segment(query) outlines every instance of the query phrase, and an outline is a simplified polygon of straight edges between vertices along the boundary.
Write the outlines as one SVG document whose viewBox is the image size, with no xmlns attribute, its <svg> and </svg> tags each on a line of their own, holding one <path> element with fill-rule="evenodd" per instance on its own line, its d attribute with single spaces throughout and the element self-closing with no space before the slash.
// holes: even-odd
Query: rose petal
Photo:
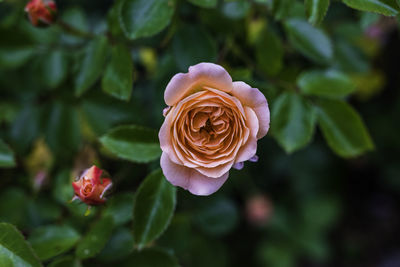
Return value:
<svg viewBox="0 0 400 267">
<path fill-rule="evenodd" d="M 238 170 L 242 170 L 244 166 L 244 162 L 237 162 L 239 163 L 235 163 L 233 166 L 234 169 Z"/>
<path fill-rule="evenodd" d="M 180 73 L 175 75 L 168 84 L 165 91 L 164 95 L 165 103 L 170 106 L 174 105 L 193 91 L 203 86 L 207 86 L 221 90 L 230 93 L 232 90 L 232 80 L 230 76 L 226 70 L 222 67 L 218 65 L 211 63 L 201 63 L 190 67 L 188 73 Z"/>
<path fill-rule="evenodd" d="M 259 129 L 257 135 L 257 139 L 264 137 L 267 133 L 269 129 L 270 119 L 270 114 L 267 101 L 265 97 L 258 89 L 250 87 L 250 86 L 243 82 L 237 81 L 239 82 L 233 82 L 233 89 L 232 94 L 238 98 L 242 103 L 244 105 L 252 108 L 255 112 L 259 121 Z"/>
<path fill-rule="evenodd" d="M 168 153 L 172 160 L 177 163 L 181 163 L 172 146 L 171 133 L 170 134 L 172 115 L 171 117 L 171 113 L 169 113 L 166 117 L 160 129 L 159 134 L 160 147 L 163 152 Z"/>
<path fill-rule="evenodd" d="M 246 143 L 242 146 L 238 152 L 235 162 L 241 162 L 246 161 L 253 157 L 256 153 L 257 147 L 257 138 L 256 136 L 259 131 L 258 127 L 259 123 L 255 112 L 251 108 L 247 107 L 245 107 L 246 117 L 246 121 L 251 132 L 249 137 Z"/>
<path fill-rule="evenodd" d="M 172 162 L 166 153 L 162 153 L 160 163 L 164 174 L 167 180 L 172 184 L 183 188 L 190 191 L 192 194 L 204 196 L 212 194 L 218 190 L 224 183 L 227 179 L 229 174 L 228 172 L 223 175 L 219 178 L 210 178 L 203 175 L 198 172 L 194 169 L 188 168 L 181 165 L 176 164 Z"/>
<path fill-rule="evenodd" d="M 213 179 L 217 179 L 229 171 L 234 163 L 235 162 L 231 161 L 214 167 L 209 168 L 205 167 L 199 167 L 195 168 L 197 171 L 206 176 Z"/>
</svg>

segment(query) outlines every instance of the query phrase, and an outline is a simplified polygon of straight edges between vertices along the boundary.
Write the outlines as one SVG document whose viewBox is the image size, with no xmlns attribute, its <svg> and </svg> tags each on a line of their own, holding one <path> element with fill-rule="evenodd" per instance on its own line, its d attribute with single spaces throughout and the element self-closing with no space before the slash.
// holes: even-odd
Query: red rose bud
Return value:
<svg viewBox="0 0 400 267">
<path fill-rule="evenodd" d="M 55 2 L 50 0 L 32 0 L 28 2 L 28 3 L 25 7 L 25 12 L 27 12 L 28 17 L 31 23 L 35 26 L 47 26 L 53 24 L 56 18 L 57 10 L 57 8 Z"/>
<path fill-rule="evenodd" d="M 79 199 L 83 202 L 89 205 L 98 205 L 102 204 L 106 201 L 105 194 L 112 186 L 112 182 L 110 178 L 101 178 L 103 172 L 104 171 L 95 166 L 92 166 L 92 167 L 84 171 L 77 181 L 73 182 L 72 184 L 75 194 L 74 199 Z"/>
</svg>

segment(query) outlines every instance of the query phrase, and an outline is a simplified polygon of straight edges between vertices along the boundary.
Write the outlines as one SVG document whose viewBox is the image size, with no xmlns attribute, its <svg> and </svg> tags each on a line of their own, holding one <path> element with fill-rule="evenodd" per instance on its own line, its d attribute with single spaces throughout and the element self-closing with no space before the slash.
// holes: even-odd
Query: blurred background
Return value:
<svg viewBox="0 0 400 267">
<path fill-rule="evenodd" d="M 399 216 L 400 170 L 400 75 L 399 71 L 400 53 L 399 18 L 353 10 L 339 1 L 332 1 L 322 24 L 315 27 L 325 33 L 332 42 L 333 55 L 327 64 L 295 45 L 285 24 L 291 19 L 308 20 L 303 1 L 291 1 L 285 10 L 268 1 L 219 1 L 215 7 L 198 6 L 198 1 L 170 1 L 174 6 L 174 12 L 167 27 L 150 37 L 126 38 L 112 14 L 119 2 L 100 0 L 56 0 L 59 19 L 73 29 L 57 24 L 44 28 L 33 27 L 23 12 L 26 1 L 4 1 L 0 1 L 0 160 L 5 168 L 0 168 L 0 221 L 14 224 L 33 245 L 34 250 L 65 245 L 66 240 L 43 230 L 50 225 L 68 225 L 80 236 L 87 233 L 100 214 L 112 214 L 117 226 L 112 229 L 99 253 L 88 259 L 79 259 L 71 249 L 78 239 L 68 240 L 73 244 L 60 254 L 40 257 L 45 264 L 62 259 L 70 266 L 107 266 L 130 263 L 130 254 L 134 245 L 131 226 L 133 194 L 149 172 L 159 167 L 158 159 L 144 165 L 116 158 L 97 139 L 117 125 L 137 124 L 158 130 L 162 123 L 163 93 L 166 85 L 172 76 L 199 62 L 215 62 L 224 66 L 235 80 L 243 80 L 265 93 L 272 111 L 275 99 L 285 92 L 296 90 L 296 80 L 299 74 L 307 70 L 333 68 L 346 74 L 355 86 L 355 90 L 345 98 L 361 115 L 375 146 L 374 150 L 349 158 L 340 157 L 327 144 L 319 127 L 308 141 L 287 154 L 272 119 L 270 133 L 258 143 L 259 163 L 246 163 L 243 171 L 231 170 L 230 178 L 221 189 L 210 197 L 197 197 L 179 188 L 175 213 L 168 228 L 151 246 L 157 246 L 174 255 L 181 266 L 256 266 L 289 267 L 327 266 L 400 267 L 400 220 Z M 121 42 L 129 48 L 133 63 L 133 88 L 128 102 L 118 99 L 105 92 L 98 77 L 81 93 L 76 93 L 76 78 L 92 66 L 86 66 L 81 61 L 93 35 L 110 35 L 111 44 Z M 86 204 L 68 201 L 74 196 L 70 181 L 92 163 L 108 171 L 115 183 L 106 205 L 93 208 L 89 216 L 85 216 Z M 5 163 L 12 150 L 14 163 Z M 278 61 L 268 50 L 282 55 Z M 322 45 L 321 40 L 308 40 Z"/>
</svg>

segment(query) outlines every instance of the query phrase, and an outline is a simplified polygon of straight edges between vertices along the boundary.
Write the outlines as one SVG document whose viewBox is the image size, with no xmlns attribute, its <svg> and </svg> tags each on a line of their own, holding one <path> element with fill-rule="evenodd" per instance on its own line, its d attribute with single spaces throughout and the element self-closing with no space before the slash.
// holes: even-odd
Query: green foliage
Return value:
<svg viewBox="0 0 400 267">
<path fill-rule="evenodd" d="M 217 6 L 218 0 L 187 0 L 191 3 L 198 6 L 206 8 L 212 8 Z"/>
<path fill-rule="evenodd" d="M 24 239 L 22 235 L 13 225 L 5 223 L 0 223 L 0 262 L 2 266 L 34 266 L 34 267 L 43 265 L 40 262 L 30 246 Z"/>
<path fill-rule="evenodd" d="M 0 166 L 1 168 L 8 167 L 6 168 L 13 167 L 16 165 L 13 152 L 0 138 Z"/>
<path fill-rule="evenodd" d="M 156 131 L 140 126 L 131 125 L 129 126 L 121 126 L 113 129 L 99 140 L 109 150 L 120 158 L 136 162 L 148 162 L 157 159 L 161 154 Z"/>
<path fill-rule="evenodd" d="M 293 93 L 286 93 L 279 96 L 275 101 L 272 111 L 272 120 L 274 123 L 272 130 L 275 137 L 282 147 L 289 153 L 291 153 L 307 145 L 311 141 L 314 131 L 316 120 L 316 113 L 313 107 L 303 98 L 297 94 Z"/>
<path fill-rule="evenodd" d="M 262 70 L 267 74 L 273 76 L 278 74 L 282 70 L 284 53 L 282 42 L 277 34 L 270 30 L 262 32 L 261 36 L 259 36 L 256 45 L 256 55 L 257 63 Z"/>
<path fill-rule="evenodd" d="M 42 67 L 41 65 L 42 71 L 41 76 L 45 84 L 50 88 L 55 88 L 59 86 L 66 78 L 68 73 L 68 60 L 67 56 L 64 51 L 60 50 L 55 50 L 43 56 Z"/>
<path fill-rule="evenodd" d="M 180 70 L 186 72 L 189 67 L 198 63 L 203 62 L 214 62 L 216 59 L 217 50 L 216 52 L 216 45 L 212 38 L 202 28 L 195 26 L 186 25 L 179 29 L 176 33 L 172 42 L 172 46 L 173 52 L 174 57 Z"/>
<path fill-rule="evenodd" d="M 107 56 L 108 48 L 107 39 L 104 37 L 99 37 L 91 42 L 86 48 L 84 52 L 83 58 L 81 59 L 79 71 L 77 73 L 75 80 L 75 92 L 76 96 L 80 96 L 92 86 L 97 80 L 100 76 L 103 70 Z"/>
<path fill-rule="evenodd" d="M 133 236 L 130 230 L 126 228 L 118 228 L 114 234 L 113 234 L 108 242 L 105 246 L 102 251 L 98 256 L 102 261 L 110 262 L 126 258 L 132 251 L 134 247 L 134 241 Z M 131 214 L 131 209 L 128 213 Z"/>
<path fill-rule="evenodd" d="M 32 27 L 24 14 L 25 1 L 0 1 L 0 201 L 0 266 L 179 266 L 197 267 L 258 266 L 343 265 L 364 266 L 370 264 L 385 265 L 384 257 L 391 257 L 392 246 L 384 245 L 386 236 L 373 233 L 398 234 L 395 207 L 400 169 L 397 164 L 400 145 L 397 128 L 400 112 L 397 54 L 400 0 L 220 0 L 174 0 L 58 1 L 58 22 L 46 28 Z M 257 143 L 258 163 L 246 162 L 243 171 L 230 170 L 230 178 L 215 195 L 204 198 L 195 196 L 170 184 L 159 169 L 160 146 L 158 132 L 163 120 L 164 89 L 174 74 L 187 71 L 189 67 L 200 62 L 212 62 L 223 66 L 235 81 L 243 81 L 265 94 L 271 111 L 270 132 Z M 78 200 L 70 203 L 75 193 L 70 183 L 92 164 L 101 167 L 114 183 L 104 204 L 90 208 L 90 214 L 85 216 L 88 206 Z M 348 220 L 366 228 L 362 236 L 348 224 Z M 372 252 L 364 240 L 376 240 L 381 246 Z M 377 253 L 381 258 L 370 258 Z"/>
<path fill-rule="evenodd" d="M 320 24 L 323 20 L 328 10 L 329 4 L 330 4 L 330 0 L 305 0 L 305 6 L 308 17 L 311 24 L 316 25 Z"/>
<path fill-rule="evenodd" d="M 312 95 L 331 98 L 337 98 L 344 97 L 354 92 L 356 88 L 355 87 L 352 81 L 349 77 L 342 73 L 334 70 L 329 70 L 325 71 L 311 71 L 302 73 L 299 77 L 297 83 L 302 93 L 308 95 Z"/>
<path fill-rule="evenodd" d="M 51 267 L 80 267 L 82 266 L 78 259 L 74 259 L 74 258 L 70 256 L 65 256 L 67 257 L 58 258 L 50 263 L 48 266 Z"/>
<path fill-rule="evenodd" d="M 199 228 L 205 232 L 211 235 L 223 235 L 233 230 L 237 224 L 239 215 L 237 210 L 234 204 L 230 200 L 222 198 L 213 198 L 203 203 L 202 207 L 196 212 L 194 219 Z"/>
<path fill-rule="evenodd" d="M 316 28 L 311 25 L 305 21 L 298 19 L 289 19 L 285 24 L 288 35 L 289 40 L 294 48 L 296 49 L 305 56 L 316 62 L 321 64 L 325 64 L 329 62 L 332 58 L 333 54 L 332 45 L 330 40 L 325 34 L 322 30 Z"/>
<path fill-rule="evenodd" d="M 110 237 L 113 229 L 113 220 L 110 216 L 106 216 L 95 222 L 91 227 L 88 232 L 79 243 L 76 249 L 76 256 L 81 259 L 85 259 L 93 257 L 97 254 L 103 249 Z"/>
<path fill-rule="evenodd" d="M 394 16 L 396 15 L 400 12 L 383 1 L 377 0 L 343 0 L 344 3 L 349 6 L 355 9 L 357 9 L 363 11 L 374 12 L 382 14 L 388 16 Z"/>
<path fill-rule="evenodd" d="M 132 220 L 132 213 L 134 196 L 132 194 L 128 193 L 124 193 L 117 196 L 116 196 L 109 200 L 108 203 L 107 207 L 104 212 L 103 215 L 112 217 L 114 222 L 113 225 L 118 226 L 123 225 Z"/>
<path fill-rule="evenodd" d="M 157 34 L 169 24 L 174 12 L 175 0 L 123 0 L 119 12 L 121 25 L 126 36 L 130 39 L 134 39 L 151 36 Z"/>
<path fill-rule="evenodd" d="M 139 252 L 134 252 L 129 258 L 125 260 L 124 266 L 130 266 L 134 265 L 140 267 L 152 266 L 157 267 L 177 267 L 179 266 L 176 259 L 173 256 L 162 250 L 153 248 L 151 249 L 145 249 Z"/>
<path fill-rule="evenodd" d="M 176 202 L 176 188 L 166 181 L 165 177 L 162 174 L 161 170 L 156 170 L 147 176 L 139 188 L 135 198 L 133 210 L 133 227 L 135 244 L 137 245 L 139 249 L 144 247 L 144 246 L 160 236 L 165 230 L 169 224 L 175 208 Z"/>
<path fill-rule="evenodd" d="M 35 231 L 30 235 L 28 240 L 32 246 L 38 257 L 42 260 L 46 260 L 52 258 L 65 252 L 71 249 L 76 244 L 80 237 L 80 235 L 72 228 L 68 226 L 62 226 L 50 225 L 35 229 Z"/>
<path fill-rule="evenodd" d="M 106 68 L 105 73 L 102 79 L 102 87 L 105 92 L 119 99 L 128 101 L 131 95 L 133 80 L 133 64 L 131 58 L 130 52 L 125 46 L 121 45 L 117 45 L 112 48 L 111 53 L 111 59 Z"/>
<path fill-rule="evenodd" d="M 359 115 L 353 108 L 343 101 L 337 100 L 320 100 L 318 103 L 318 120 L 325 138 L 328 144 L 334 152 L 343 157 L 354 157 L 374 148 L 374 146 L 370 136 Z"/>
</svg>

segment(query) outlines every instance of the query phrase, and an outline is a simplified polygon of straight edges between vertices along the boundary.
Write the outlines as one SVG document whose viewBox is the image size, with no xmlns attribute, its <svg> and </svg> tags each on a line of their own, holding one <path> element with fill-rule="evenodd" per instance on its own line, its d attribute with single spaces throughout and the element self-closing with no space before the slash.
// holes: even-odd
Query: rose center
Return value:
<svg viewBox="0 0 400 267">
<path fill-rule="evenodd" d="M 93 188 L 92 184 L 88 184 L 84 186 L 82 193 L 86 196 L 90 194 L 92 192 Z"/>
</svg>

